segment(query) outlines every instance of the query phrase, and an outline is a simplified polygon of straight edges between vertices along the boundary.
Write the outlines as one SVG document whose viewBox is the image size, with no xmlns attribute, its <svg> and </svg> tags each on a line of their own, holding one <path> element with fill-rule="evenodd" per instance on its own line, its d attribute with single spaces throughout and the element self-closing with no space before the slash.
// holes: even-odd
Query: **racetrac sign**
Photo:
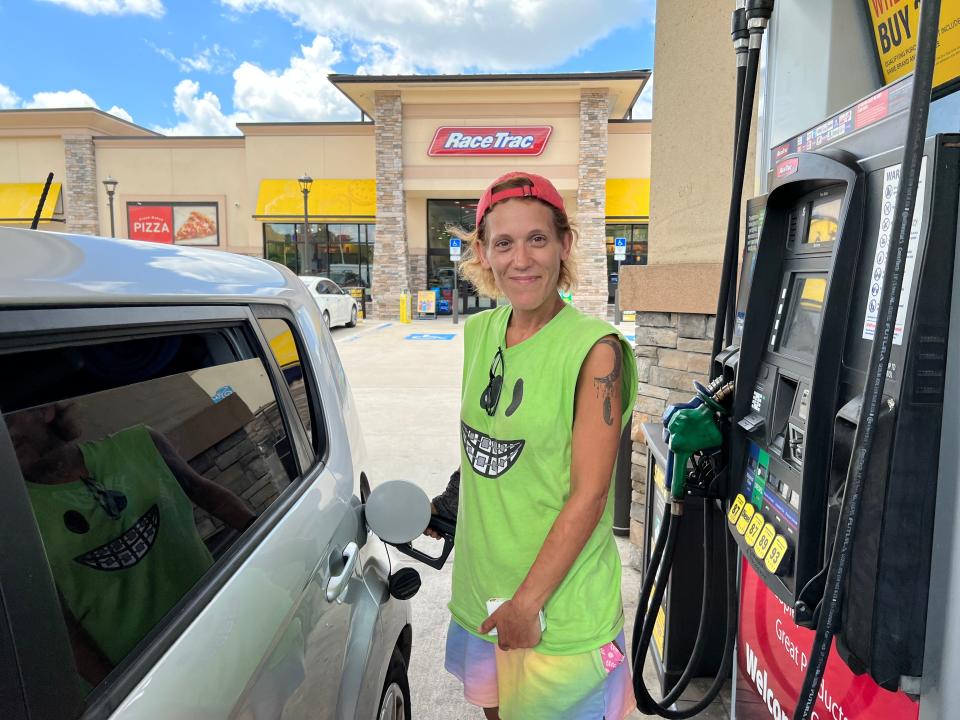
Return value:
<svg viewBox="0 0 960 720">
<path fill-rule="evenodd" d="M 486 156 L 505 155 L 536 156 L 542 153 L 552 131 L 552 126 L 482 127 L 456 127 L 444 126 L 438 128 L 428 151 L 428 156 Z"/>
</svg>

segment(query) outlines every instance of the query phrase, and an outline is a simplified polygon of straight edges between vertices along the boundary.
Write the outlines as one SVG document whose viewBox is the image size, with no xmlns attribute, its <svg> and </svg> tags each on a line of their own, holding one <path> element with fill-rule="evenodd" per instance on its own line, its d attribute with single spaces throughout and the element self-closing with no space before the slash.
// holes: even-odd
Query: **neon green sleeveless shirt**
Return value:
<svg viewBox="0 0 960 720">
<path fill-rule="evenodd" d="M 69 611 L 112 663 L 119 662 L 212 565 L 212 557 L 196 530 L 192 504 L 164 461 L 145 427 L 137 426 L 80 447 L 89 473 L 101 489 L 123 494 L 127 502 L 117 518 L 112 518 L 82 481 L 57 484 L 26 483 L 56 585 Z"/>
<path fill-rule="evenodd" d="M 583 314 L 568 304 L 545 327 L 520 344 L 506 348 L 505 333 L 512 308 L 505 306 L 473 316 L 465 326 L 461 421 L 461 482 L 450 610 L 456 622 L 477 636 L 494 642 L 495 637 L 478 635 L 477 629 L 486 617 L 487 598 L 511 598 L 527 574 L 570 493 L 570 473 L 575 392 L 580 369 L 591 348 L 601 337 L 619 334 L 610 324 Z M 601 520 L 573 565 L 544 607 L 546 629 L 536 650 L 545 654 L 570 655 L 590 651 L 614 639 L 623 627 L 620 558 L 612 531 L 613 483 Z M 504 383 L 495 415 L 491 418 L 479 404 L 498 345 L 504 352 Z M 620 336 L 623 351 L 621 429 L 630 421 L 636 390 L 636 367 L 630 345 Z"/>
</svg>

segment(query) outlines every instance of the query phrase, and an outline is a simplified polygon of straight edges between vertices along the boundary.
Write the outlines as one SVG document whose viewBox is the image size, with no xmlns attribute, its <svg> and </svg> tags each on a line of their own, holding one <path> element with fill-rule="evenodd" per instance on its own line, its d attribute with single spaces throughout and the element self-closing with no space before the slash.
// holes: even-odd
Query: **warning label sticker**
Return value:
<svg viewBox="0 0 960 720">
<path fill-rule="evenodd" d="M 862 338 L 872 340 L 876 330 L 882 289 L 885 273 L 887 259 L 891 246 L 891 235 L 901 171 L 901 166 L 898 164 L 885 169 L 881 205 L 881 212 L 875 256 L 870 279 L 870 286 L 866 302 Z M 927 156 L 922 161 L 914 213 L 910 231 L 907 253 L 903 268 L 903 280 L 895 325 L 894 344 L 901 345 L 903 340 L 903 334 L 907 308 L 910 300 L 916 257 L 916 252 L 923 220 L 925 195 Z"/>
</svg>

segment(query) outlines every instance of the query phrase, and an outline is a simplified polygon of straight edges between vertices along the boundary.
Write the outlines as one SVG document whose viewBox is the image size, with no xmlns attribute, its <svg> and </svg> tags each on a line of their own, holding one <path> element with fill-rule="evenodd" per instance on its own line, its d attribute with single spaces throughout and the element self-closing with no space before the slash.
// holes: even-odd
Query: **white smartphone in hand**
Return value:
<svg viewBox="0 0 960 720">
<path fill-rule="evenodd" d="M 486 601 L 487 614 L 489 618 L 507 599 L 501 598 L 491 598 Z M 539 612 L 539 619 L 541 632 L 546 630 L 545 619 L 542 608 Z M 497 636 L 497 628 L 495 627 L 488 632 L 488 635 Z"/>
</svg>

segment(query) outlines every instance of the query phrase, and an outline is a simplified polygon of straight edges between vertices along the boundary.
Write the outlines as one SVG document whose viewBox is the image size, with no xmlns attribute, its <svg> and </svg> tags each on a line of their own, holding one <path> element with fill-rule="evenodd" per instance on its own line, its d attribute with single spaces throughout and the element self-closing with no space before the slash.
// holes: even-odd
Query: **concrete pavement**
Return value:
<svg viewBox="0 0 960 720">
<path fill-rule="evenodd" d="M 333 335 L 356 400 L 370 456 L 370 481 L 374 485 L 393 479 L 413 480 L 431 497 L 441 492 L 459 461 L 459 438 L 460 380 L 463 351 L 463 324 L 454 325 L 449 318 L 405 324 L 365 320 L 357 328 L 333 330 Z M 414 565 L 420 573 L 424 585 L 412 601 L 414 628 L 413 653 L 409 671 L 414 717 L 420 720 L 482 719 L 482 712 L 464 701 L 460 683 L 443 670 L 444 647 L 449 615 L 446 606 L 450 592 L 451 561 L 440 572 L 413 562 L 393 550 L 392 557 L 397 565 Z M 637 556 L 627 539 L 617 539 L 624 565 L 622 585 L 627 621 L 626 635 L 630 638 L 642 574 L 633 565 Z M 715 708 L 699 717 L 710 720 L 728 717 L 727 703 L 715 703 Z M 440 544 L 425 537 L 416 543 L 428 552 L 435 553 Z M 657 685 L 649 662 L 645 670 L 648 688 Z M 620 327 L 626 336 L 632 333 L 632 325 Z M 635 712 L 630 719 L 643 717 Z"/>
</svg>

